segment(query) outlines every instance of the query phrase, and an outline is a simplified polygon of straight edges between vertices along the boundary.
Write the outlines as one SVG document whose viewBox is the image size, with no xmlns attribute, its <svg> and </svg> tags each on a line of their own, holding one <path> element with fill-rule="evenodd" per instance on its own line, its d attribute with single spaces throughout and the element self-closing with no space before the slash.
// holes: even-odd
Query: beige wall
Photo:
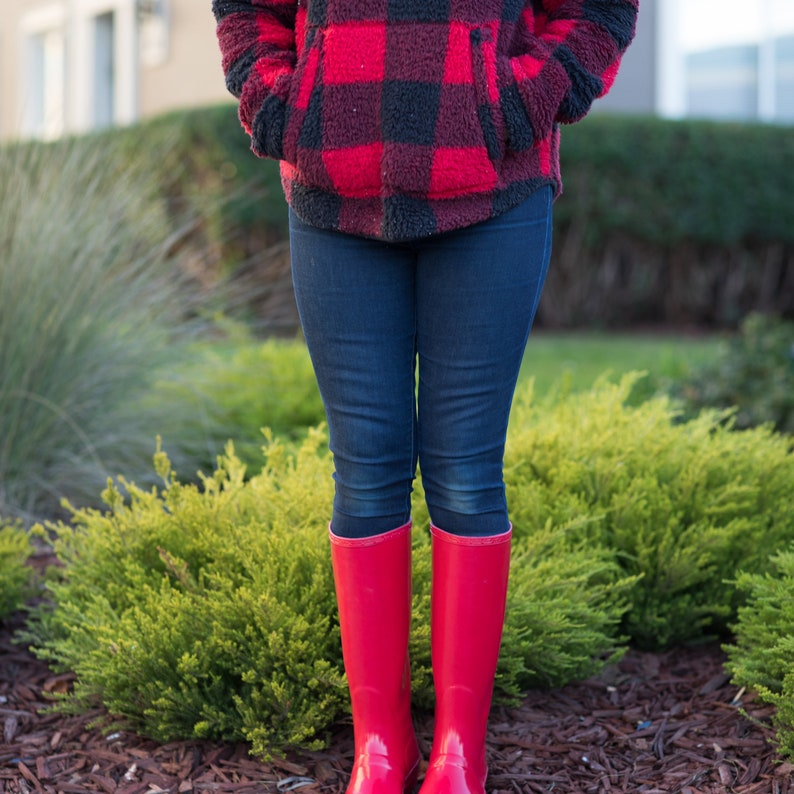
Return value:
<svg viewBox="0 0 794 794">
<path fill-rule="evenodd" d="M 21 15 L 25 9 L 36 4 L 20 0 L 0 0 L 0 139 L 12 138 L 20 123 L 20 107 L 21 97 L 17 87 L 21 58 L 19 43 L 19 27 Z"/>
<path fill-rule="evenodd" d="M 215 22 L 208 3 L 198 3 L 194 0 L 171 0 L 170 47 L 168 60 L 160 66 L 143 67 L 140 74 L 140 112 L 142 117 L 154 115 L 173 108 L 203 105 L 232 98 L 226 91 L 221 66 L 221 59 L 215 35 Z"/>
<path fill-rule="evenodd" d="M 115 52 L 119 62 L 116 69 L 115 123 L 124 123 L 153 116 L 174 109 L 231 100 L 225 89 L 215 31 L 215 25 L 209 3 L 198 3 L 194 0 L 168 0 L 169 10 L 166 43 L 162 57 L 139 57 L 143 44 L 137 27 L 134 0 L 0 0 L 0 140 L 26 137 L 31 127 L 29 89 L 30 77 L 26 62 L 25 27 L 49 26 L 51 19 L 59 24 L 66 42 L 65 85 L 62 98 L 54 106 L 62 107 L 61 120 L 42 134 L 51 137 L 61 131 L 81 130 L 94 126 L 90 80 L 84 77 L 91 72 L 88 38 L 92 29 L 86 22 L 87 16 L 112 6 L 116 12 L 117 27 Z"/>
</svg>

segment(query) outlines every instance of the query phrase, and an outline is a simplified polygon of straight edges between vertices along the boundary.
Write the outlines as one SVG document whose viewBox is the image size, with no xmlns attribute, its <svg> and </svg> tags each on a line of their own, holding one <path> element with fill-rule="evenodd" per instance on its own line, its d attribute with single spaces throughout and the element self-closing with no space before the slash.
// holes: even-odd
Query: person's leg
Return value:
<svg viewBox="0 0 794 794">
<path fill-rule="evenodd" d="M 303 329 L 326 410 L 335 465 L 336 492 L 330 530 L 331 553 L 339 614 L 343 656 L 350 691 L 354 728 L 355 758 L 347 794 L 402 794 L 412 787 L 418 767 L 419 754 L 410 714 L 410 672 L 408 645 L 411 611 L 411 545 L 410 496 L 416 463 L 414 364 L 415 356 L 414 255 L 397 248 L 307 226 L 291 214 L 290 227 L 294 286 Z"/>
<path fill-rule="evenodd" d="M 416 465 L 415 354 L 415 256 L 410 249 L 311 227 L 290 213 L 290 238 L 294 288 L 302 327 L 326 411 L 331 447 L 334 456 L 336 489 L 332 522 L 334 534 L 346 537 L 364 537 L 388 531 L 406 523 L 410 515 L 410 497 Z"/>
<path fill-rule="evenodd" d="M 330 533 L 331 553 L 338 606 L 343 657 L 350 693 L 353 720 L 355 757 L 346 794 L 402 794 L 410 791 L 416 780 L 420 758 L 410 712 L 410 666 L 408 652 L 411 610 L 411 523 L 369 538 L 342 538 Z"/>
<path fill-rule="evenodd" d="M 423 252 L 418 271 L 419 433 L 419 460 L 431 521 L 433 574 L 431 632 L 432 660 L 436 697 L 434 742 L 421 794 L 484 794 L 486 776 L 485 737 L 504 618 L 510 556 L 511 532 L 504 492 L 502 464 L 509 413 L 522 356 L 540 296 L 550 256 L 551 190 L 544 190 L 502 217 L 438 239 Z"/>
<path fill-rule="evenodd" d="M 512 211 L 491 220 L 436 238 L 421 249 L 417 273 L 417 341 L 419 361 L 419 462 L 427 503 L 433 523 L 454 534 L 481 535 L 504 533 L 508 527 L 502 468 L 508 420 L 517 377 L 549 262 L 551 242 L 551 188 L 542 189 Z"/>
</svg>

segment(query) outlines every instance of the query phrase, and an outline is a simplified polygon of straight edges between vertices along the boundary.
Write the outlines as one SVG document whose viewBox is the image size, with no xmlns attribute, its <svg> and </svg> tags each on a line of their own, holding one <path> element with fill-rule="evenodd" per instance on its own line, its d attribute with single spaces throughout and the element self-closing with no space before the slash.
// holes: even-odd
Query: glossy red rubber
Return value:
<svg viewBox="0 0 794 794">
<path fill-rule="evenodd" d="M 512 528 L 502 535 L 475 538 L 453 535 L 431 526 L 433 568 L 431 634 L 433 673 L 436 692 L 434 739 L 428 769 L 419 794 L 484 794 L 487 771 L 485 739 L 504 621 L 509 568 Z"/>
<path fill-rule="evenodd" d="M 339 612 L 343 657 L 350 691 L 354 730 L 355 759 L 346 794 L 410 794 L 416 781 L 419 764 L 419 753 L 410 713 L 410 671 L 408 648 L 411 613 L 411 523 L 371 538 L 353 539 L 337 537 L 330 529 L 331 553 Z"/>
</svg>

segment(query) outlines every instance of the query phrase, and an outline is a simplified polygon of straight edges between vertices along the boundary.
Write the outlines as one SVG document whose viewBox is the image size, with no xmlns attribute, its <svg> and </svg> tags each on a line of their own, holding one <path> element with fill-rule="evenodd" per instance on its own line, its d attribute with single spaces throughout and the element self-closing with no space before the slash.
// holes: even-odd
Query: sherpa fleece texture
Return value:
<svg viewBox="0 0 794 794">
<path fill-rule="evenodd" d="M 611 88 L 622 55 L 633 37 L 639 0 L 212 0 L 228 90 L 239 99 L 239 116 L 257 155 L 279 159 L 286 198 L 297 215 L 314 226 L 393 241 L 414 239 L 479 222 L 508 210 L 546 183 L 560 193 L 559 125 L 584 118 L 594 100 Z"/>
</svg>

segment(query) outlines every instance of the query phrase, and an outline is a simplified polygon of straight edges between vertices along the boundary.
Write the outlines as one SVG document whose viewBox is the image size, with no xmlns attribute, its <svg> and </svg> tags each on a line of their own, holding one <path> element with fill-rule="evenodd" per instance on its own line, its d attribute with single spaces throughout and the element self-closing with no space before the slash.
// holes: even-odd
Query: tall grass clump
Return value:
<svg viewBox="0 0 794 794">
<path fill-rule="evenodd" d="M 131 477 L 146 477 L 157 433 L 169 437 L 179 426 L 181 405 L 140 401 L 155 377 L 179 361 L 196 303 L 174 263 L 172 251 L 182 231 L 173 226 L 155 188 L 157 174 L 117 155 L 113 139 L 103 135 L 53 144 L 16 145 L 4 149 L 0 161 L 0 430 L 0 512 L 27 520 L 54 512 L 63 496 L 78 502 L 96 498 L 107 476 L 123 472 Z M 177 446 L 172 453 L 180 460 L 182 449 Z"/>
</svg>

